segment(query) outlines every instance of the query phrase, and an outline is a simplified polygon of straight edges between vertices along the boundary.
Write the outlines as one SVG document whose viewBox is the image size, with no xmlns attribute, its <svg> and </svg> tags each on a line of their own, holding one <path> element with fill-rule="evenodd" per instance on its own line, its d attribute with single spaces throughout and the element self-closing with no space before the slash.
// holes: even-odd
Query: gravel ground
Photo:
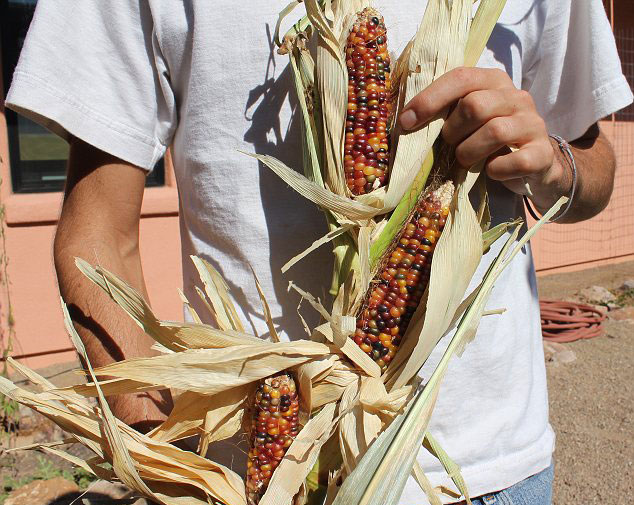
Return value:
<svg viewBox="0 0 634 505">
<path fill-rule="evenodd" d="M 634 393 L 634 321 L 621 321 L 607 320 L 605 336 L 566 344 L 576 355 L 576 361 L 569 363 L 548 363 L 547 368 L 550 395 L 551 421 L 557 436 L 555 456 L 556 466 L 553 505 L 591 504 L 612 505 L 630 504 L 634 493 Z M 581 272 L 548 276 L 538 279 L 541 298 L 568 299 L 585 286 L 598 285 L 614 290 L 626 279 L 634 279 L 634 262 L 598 268 Z"/>
</svg>

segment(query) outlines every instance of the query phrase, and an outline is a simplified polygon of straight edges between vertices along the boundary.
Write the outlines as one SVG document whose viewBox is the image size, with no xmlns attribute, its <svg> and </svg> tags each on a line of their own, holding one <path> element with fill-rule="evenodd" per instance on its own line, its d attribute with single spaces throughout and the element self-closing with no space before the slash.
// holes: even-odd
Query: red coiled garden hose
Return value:
<svg viewBox="0 0 634 505">
<path fill-rule="evenodd" d="M 582 339 L 587 339 L 599 336 L 603 333 L 603 322 L 607 316 L 599 310 L 589 305 L 570 302 L 550 300 L 540 300 L 540 307 L 543 339 L 550 342 L 567 343 Z"/>
</svg>

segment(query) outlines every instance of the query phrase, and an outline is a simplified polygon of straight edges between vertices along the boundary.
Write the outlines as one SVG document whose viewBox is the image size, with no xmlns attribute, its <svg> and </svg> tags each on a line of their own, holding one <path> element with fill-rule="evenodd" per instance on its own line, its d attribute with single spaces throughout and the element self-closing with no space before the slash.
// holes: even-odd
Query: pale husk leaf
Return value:
<svg viewBox="0 0 634 505">
<path fill-rule="evenodd" d="M 350 24 L 350 17 L 367 6 L 370 2 L 359 0 L 337 2 L 333 5 L 328 0 L 323 11 L 316 0 L 306 0 L 306 10 L 309 18 L 318 33 L 318 41 L 315 79 L 319 93 L 324 129 L 324 163 L 326 185 L 335 193 L 343 196 L 349 194 L 342 173 L 343 142 L 347 99 L 347 73 L 344 49 L 347 37 L 347 28 Z"/>
<path fill-rule="evenodd" d="M 75 258 L 76 266 L 85 276 L 104 290 L 145 332 L 165 347 L 176 351 L 183 350 L 185 346 L 181 345 L 170 330 L 162 326 L 143 297 L 125 282 L 101 267 L 93 267 L 83 259 Z"/>
<path fill-rule="evenodd" d="M 194 454 L 183 451 L 172 446 L 154 441 L 148 437 L 137 432 L 115 419 L 114 423 L 129 453 L 140 476 L 151 488 L 155 500 L 166 505 L 208 505 L 208 500 L 204 496 L 213 496 L 229 505 L 246 505 L 242 481 L 238 475 L 223 467 Z M 17 387 L 7 379 L 0 377 L 0 392 L 46 416 L 105 461 L 112 460 L 104 449 L 112 446 L 104 437 L 103 427 L 103 418 L 98 415 L 100 411 L 76 398 L 62 397 L 55 399 L 45 399 L 45 393 L 32 393 Z"/>
<path fill-rule="evenodd" d="M 302 127 L 303 131 L 304 175 L 310 180 L 318 184 L 323 185 L 319 152 L 319 144 L 318 131 L 314 116 L 317 106 L 314 102 L 314 76 L 315 66 L 309 51 L 305 48 L 305 39 L 296 36 L 289 54 L 291 67 L 303 121 Z M 314 113 L 309 112 L 308 100 L 313 100 L 311 106 Z"/>
<path fill-rule="evenodd" d="M 194 264 L 204 285 L 206 293 L 211 303 L 213 310 L 213 315 L 220 329 L 225 330 L 232 330 L 244 332 L 244 328 L 241 322 L 233 302 L 229 294 L 229 288 L 223 278 L 211 264 L 202 258 L 192 255 L 190 257 Z"/>
<path fill-rule="evenodd" d="M 464 61 L 465 66 L 475 66 L 479 59 L 486 45 L 498 19 L 506 3 L 506 0 L 489 0 L 485 1 L 481 1 L 472 22 L 466 47 Z"/>
<path fill-rule="evenodd" d="M 237 331 L 233 329 L 222 331 L 207 325 L 192 323 L 163 322 L 156 317 L 150 307 L 140 294 L 128 284 L 115 275 L 101 267 L 94 268 L 88 262 L 76 257 L 75 262 L 80 271 L 101 288 L 150 336 L 160 344 L 173 351 L 196 348 L 212 348 L 260 342 L 257 338 L 242 331 Z"/>
<path fill-rule="evenodd" d="M 313 384 L 328 376 L 337 365 L 339 361 L 336 356 L 331 355 L 302 364 L 295 369 L 295 374 L 299 389 L 301 391 L 300 400 L 301 407 L 300 412 L 300 420 L 304 425 L 308 420 L 306 416 L 315 409 L 313 402 Z"/>
<path fill-rule="evenodd" d="M 141 478 L 120 432 L 115 418 L 100 388 L 84 346 L 72 323 L 67 307 L 62 300 L 62 306 L 65 324 L 70 337 L 78 353 L 87 367 L 91 378 L 96 387 L 98 395 L 98 402 L 102 412 L 103 432 L 111 453 L 113 470 L 119 479 L 127 486 L 155 499 L 159 499 Z"/>
<path fill-rule="evenodd" d="M 257 159 L 267 166 L 285 182 L 304 197 L 323 208 L 345 216 L 351 220 L 361 220 L 370 218 L 377 214 L 378 210 L 375 208 L 347 198 L 339 195 L 311 181 L 286 165 L 282 162 L 270 156 L 250 153 L 244 153 Z"/>
<path fill-rule="evenodd" d="M 255 386 L 249 384 L 234 388 L 215 395 L 208 395 L 187 391 L 178 396 L 174 402 L 174 408 L 166 420 L 147 435 L 153 439 L 164 442 L 171 442 L 202 433 L 204 428 L 205 435 L 209 442 L 231 437 L 240 429 L 240 416 L 236 419 L 235 414 L 243 410 L 250 393 L 254 390 Z"/>
<path fill-rule="evenodd" d="M 81 468 L 100 479 L 107 480 L 112 480 L 116 477 L 113 472 L 94 463 L 90 460 L 84 460 L 65 451 L 57 449 L 47 444 L 41 444 L 36 447 L 45 452 L 49 453 L 65 460 L 76 466 Z"/>
<path fill-rule="evenodd" d="M 257 291 L 260 298 L 263 310 L 263 314 L 269 331 L 270 339 L 274 342 L 280 342 L 280 338 L 275 327 L 273 320 L 271 311 L 267 301 L 262 287 L 256 274 L 254 269 L 251 267 L 252 272 Z"/>
<path fill-rule="evenodd" d="M 178 287 L 178 293 L 180 298 L 191 317 L 194 322 L 201 324 L 202 321 L 196 310 L 195 310 L 182 290 Z"/>
<path fill-rule="evenodd" d="M 381 376 L 380 367 L 359 348 L 351 339 L 346 336 L 336 339 L 331 323 L 326 323 L 315 328 L 314 332 L 321 335 L 327 340 L 331 342 L 360 369 L 367 375 L 373 377 Z"/>
<path fill-rule="evenodd" d="M 13 358 L 9 356 L 7 358 L 7 363 L 27 379 L 33 383 L 39 386 L 40 390 L 56 389 L 56 386 L 50 381 Z"/>
<path fill-rule="evenodd" d="M 167 387 L 207 394 L 215 394 L 245 384 L 260 380 L 276 373 L 332 352 L 334 348 L 320 343 L 303 340 L 275 343 L 263 341 L 258 344 L 248 345 L 241 345 L 223 349 L 185 351 L 168 355 L 160 355 L 148 358 L 137 358 L 111 364 L 95 370 L 98 375 L 109 375 Z"/>
<path fill-rule="evenodd" d="M 442 505 L 442 502 L 440 498 L 422 469 L 418 461 L 415 461 L 413 467 L 412 475 L 421 488 L 425 493 L 431 505 Z"/>
<path fill-rule="evenodd" d="M 444 73 L 463 64 L 465 48 L 468 36 L 471 18 L 471 0 L 455 0 L 451 2 L 433 0 L 428 2 L 424 16 L 408 56 L 408 75 L 403 96 L 399 95 L 399 108 L 423 90 Z M 383 211 L 386 212 L 395 208 L 408 190 L 439 134 L 443 124 L 443 119 L 437 118 L 419 130 L 405 133 L 397 126 L 393 138 L 396 149 L 390 176 L 390 182 L 384 201 Z"/>
<path fill-rule="evenodd" d="M 368 409 L 368 400 L 371 401 L 388 396 L 383 383 L 378 379 L 365 377 L 347 387 L 340 401 L 341 418 L 339 424 L 339 433 L 340 447 L 346 472 L 350 473 L 356 466 L 358 460 L 367 450 L 371 443 L 375 440 L 383 426 L 382 421 L 375 408 Z M 396 414 L 395 410 L 392 415 Z"/>
</svg>

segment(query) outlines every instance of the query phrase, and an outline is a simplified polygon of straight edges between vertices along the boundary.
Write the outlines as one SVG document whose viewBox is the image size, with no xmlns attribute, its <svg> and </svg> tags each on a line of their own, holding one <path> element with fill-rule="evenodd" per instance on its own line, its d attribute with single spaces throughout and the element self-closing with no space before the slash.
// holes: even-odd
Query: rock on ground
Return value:
<svg viewBox="0 0 634 505">
<path fill-rule="evenodd" d="M 581 290 L 580 295 L 586 300 L 590 302 L 601 304 L 607 304 L 616 301 L 616 296 L 604 287 L 595 285 Z"/>
<path fill-rule="evenodd" d="M 609 317 L 614 320 L 623 321 L 629 320 L 634 321 L 634 306 L 629 306 L 623 308 L 612 311 L 609 313 Z"/>
<path fill-rule="evenodd" d="M 620 289 L 624 291 L 633 290 L 634 290 L 634 279 L 630 279 L 626 280 L 621 284 Z"/>
<path fill-rule="evenodd" d="M 3 505 L 48 505 L 58 500 L 63 496 L 80 492 L 76 484 L 61 477 L 57 477 L 52 479 L 34 481 L 11 492 L 5 501 Z"/>
</svg>

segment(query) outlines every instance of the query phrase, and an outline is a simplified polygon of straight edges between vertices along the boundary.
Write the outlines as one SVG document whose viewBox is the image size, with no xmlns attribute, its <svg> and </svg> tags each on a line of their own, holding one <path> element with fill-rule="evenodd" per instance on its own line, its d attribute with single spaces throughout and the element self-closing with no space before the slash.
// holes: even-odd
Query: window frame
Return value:
<svg viewBox="0 0 634 505">
<path fill-rule="evenodd" d="M 18 113 L 4 108 L 8 147 L 7 151 L 12 193 L 19 194 L 63 192 L 65 183 L 67 159 L 31 160 L 22 160 L 20 152 L 20 135 Z M 17 28 L 6 30 L 6 26 L 11 24 L 9 17 L 9 2 L 5 0 L 0 2 L 0 72 L 2 76 L 2 103 L 6 97 L 19 56 L 21 30 Z M 160 159 L 146 178 L 146 187 L 164 187 L 166 183 L 164 159 Z M 45 167 L 60 174 L 59 178 L 44 181 Z M 40 175 L 40 181 L 24 180 L 27 169 L 35 176 Z M 20 7 L 26 10 L 35 8 L 38 0 L 34 0 L 32 6 L 24 2 Z M 29 117 L 24 119 L 33 122 Z M 15 40 L 8 40 L 13 36 Z M 51 136 L 56 134 L 48 132 Z"/>
</svg>

